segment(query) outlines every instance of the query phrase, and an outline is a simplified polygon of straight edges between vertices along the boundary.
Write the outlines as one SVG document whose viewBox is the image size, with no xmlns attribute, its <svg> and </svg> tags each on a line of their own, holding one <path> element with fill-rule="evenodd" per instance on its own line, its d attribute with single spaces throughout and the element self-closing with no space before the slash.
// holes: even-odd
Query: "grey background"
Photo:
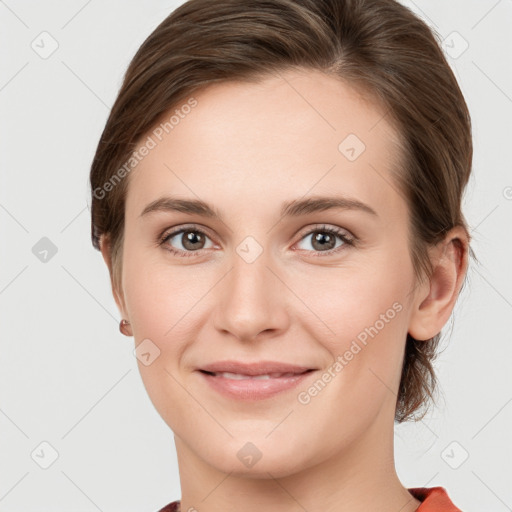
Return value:
<svg viewBox="0 0 512 512">
<path fill-rule="evenodd" d="M 111 294 L 108 273 L 100 254 L 91 247 L 90 234 L 88 171 L 98 140 L 130 59 L 146 37 L 181 1 L 90 1 L 0 1 L 0 173 L 1 268 L 0 279 L 1 336 L 0 341 L 0 511 L 155 511 L 181 495 L 172 433 L 152 406 L 138 373 L 132 340 L 118 333 L 119 315 Z M 472 229 L 473 247 L 482 264 L 470 266 L 468 283 L 447 326 L 437 367 L 443 393 L 439 406 L 420 423 L 396 426 L 396 466 L 404 485 L 411 487 L 444 485 L 455 504 L 467 512 L 512 510 L 511 445 L 512 408 L 511 355 L 512 279 L 509 267 L 511 259 L 512 177 L 510 160 L 512 101 L 512 0 L 419 0 L 405 2 L 447 42 L 445 48 L 469 106 L 474 128 L 474 173 L 466 193 L 464 210 Z M 54 39 L 59 46 L 50 57 L 36 52 L 48 51 Z M 46 469 L 40 467 L 51 463 L 54 449 L 59 457 Z"/>
</svg>

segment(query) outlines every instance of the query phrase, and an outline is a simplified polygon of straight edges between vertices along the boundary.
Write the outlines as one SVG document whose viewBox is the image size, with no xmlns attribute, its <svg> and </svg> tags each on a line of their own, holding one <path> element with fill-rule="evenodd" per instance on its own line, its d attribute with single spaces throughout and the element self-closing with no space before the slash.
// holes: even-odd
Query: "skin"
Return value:
<svg viewBox="0 0 512 512">
<path fill-rule="evenodd" d="M 409 512 L 421 505 L 400 482 L 395 470 L 393 447 L 394 412 L 407 332 L 423 341 L 437 334 L 449 319 L 467 269 L 467 236 L 457 227 L 430 253 L 436 269 L 430 282 L 416 283 L 407 244 L 408 212 L 405 201 L 392 184 L 391 169 L 400 162 L 396 134 L 384 116 L 384 110 L 341 81 L 318 72 L 292 70 L 256 83 L 219 83 L 193 94 L 199 104 L 147 155 L 130 176 L 126 204 L 121 288 L 112 287 L 122 317 L 130 321 L 136 346 L 148 337 L 161 353 L 150 365 L 137 364 L 151 401 L 174 433 L 181 481 L 181 510 L 216 511 L 355 511 Z M 247 361 L 276 360 L 318 369 L 305 385 L 259 402 L 231 400 L 211 389 L 194 369 L 202 364 L 228 359 Z M 328 370 L 365 328 L 371 326 L 396 303 L 402 307 L 308 404 L 299 403 L 297 396 Z M 347 195 L 372 206 L 378 216 L 355 210 L 327 210 L 292 218 L 279 218 L 283 201 L 323 195 Z M 207 201 L 221 212 L 224 222 L 184 212 L 162 211 L 140 216 L 146 205 L 165 195 Z M 187 250 L 181 233 L 159 246 L 159 235 L 192 223 L 207 233 L 190 257 L 174 255 L 167 248 Z M 324 224 L 358 239 L 352 247 L 336 237 L 336 246 L 344 249 L 327 255 L 313 240 L 312 231 Z M 357 159 L 350 162 L 337 147 L 352 132 L 367 146 Z M 250 264 L 237 253 L 237 247 L 250 235 L 264 251 Z M 236 454 L 249 440 L 263 456 L 251 468 L 242 464 Z M 104 240 L 101 251 L 112 274 L 108 243 Z"/>
</svg>

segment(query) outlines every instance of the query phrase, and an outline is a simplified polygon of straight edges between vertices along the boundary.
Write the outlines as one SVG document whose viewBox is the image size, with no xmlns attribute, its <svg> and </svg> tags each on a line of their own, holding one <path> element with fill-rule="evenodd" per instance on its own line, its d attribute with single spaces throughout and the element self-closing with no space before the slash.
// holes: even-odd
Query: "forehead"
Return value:
<svg viewBox="0 0 512 512">
<path fill-rule="evenodd" d="M 294 70 L 267 77 L 257 83 L 229 82 L 210 85 L 192 95 L 196 106 L 184 108 L 187 99 L 170 110 L 148 134 L 155 144 L 130 176 L 126 208 L 140 213 L 146 204 L 167 193 L 187 197 L 196 196 L 214 204 L 229 204 L 236 197 L 245 199 L 244 203 L 268 205 L 274 200 L 279 203 L 308 193 L 321 194 L 338 190 L 367 202 L 388 202 L 398 193 L 391 180 L 390 171 L 398 166 L 401 152 L 398 147 L 399 135 L 390 123 L 385 108 L 337 78 L 315 71 L 298 71 Z"/>
</svg>

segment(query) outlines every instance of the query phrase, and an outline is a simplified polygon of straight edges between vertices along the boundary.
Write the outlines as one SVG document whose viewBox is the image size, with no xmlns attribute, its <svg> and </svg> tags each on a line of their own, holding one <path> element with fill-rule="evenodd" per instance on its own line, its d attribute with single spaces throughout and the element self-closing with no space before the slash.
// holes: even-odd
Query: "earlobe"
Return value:
<svg viewBox="0 0 512 512">
<path fill-rule="evenodd" d="M 430 280 L 419 288 L 416 299 L 413 303 L 413 308 L 408 333 L 417 340 L 428 340 L 438 334 L 449 319 L 461 289 L 467 269 L 468 242 L 465 230 L 459 226 L 449 232 L 442 243 L 436 246 L 431 257 L 434 263 L 434 269 Z"/>
</svg>

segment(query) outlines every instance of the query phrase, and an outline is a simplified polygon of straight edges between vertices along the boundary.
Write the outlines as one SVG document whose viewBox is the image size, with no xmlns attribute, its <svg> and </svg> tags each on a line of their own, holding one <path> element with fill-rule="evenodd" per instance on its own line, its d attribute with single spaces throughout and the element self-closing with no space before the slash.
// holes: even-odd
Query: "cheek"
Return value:
<svg viewBox="0 0 512 512">
<path fill-rule="evenodd" d="M 299 416 L 305 421 L 310 417 L 322 418 L 328 413 L 334 436 L 338 436 L 342 424 L 344 434 L 339 436 L 338 443 L 347 443 L 370 425 L 383 409 L 386 415 L 392 415 L 395 405 L 407 328 L 407 313 L 403 295 L 407 293 L 406 279 L 400 283 L 390 278 L 385 267 L 378 272 L 362 273 L 344 280 L 344 287 L 332 282 L 311 298 L 312 303 L 320 307 L 315 311 L 334 333 L 326 330 L 324 335 L 315 337 L 329 353 L 332 358 L 332 364 L 325 368 L 315 383 L 309 388 L 299 390 L 298 407 Z"/>
<path fill-rule="evenodd" d="M 307 297 L 306 304 L 320 321 L 321 332 L 325 334 L 323 344 L 327 343 L 332 354 L 348 348 L 345 344 L 356 338 L 363 342 L 371 335 L 386 337 L 386 333 L 396 332 L 405 320 L 405 314 L 407 293 L 410 281 L 405 270 L 400 277 L 396 277 L 392 267 L 384 262 L 380 261 L 374 263 L 370 268 L 344 269 L 338 272 L 334 268 L 325 274 L 326 279 L 316 278 L 313 287 L 313 281 L 303 282 L 302 296 Z"/>
<path fill-rule="evenodd" d="M 180 383 L 179 368 L 182 354 L 195 338 L 194 306 L 198 306 L 197 302 L 204 293 L 205 281 L 194 279 L 192 267 L 179 267 L 166 264 L 164 257 L 157 259 L 135 248 L 125 253 L 130 255 L 125 264 L 124 286 L 126 305 L 131 318 L 136 348 L 140 347 L 137 359 L 139 371 L 148 395 L 159 414 L 171 425 L 176 428 L 176 418 L 186 418 L 186 406 L 191 400 Z M 143 353 L 149 353 L 150 362 L 144 357 Z M 182 414 L 177 414 L 177 410 L 181 410 Z"/>
<path fill-rule="evenodd" d="M 146 337 L 157 339 L 164 343 L 171 338 L 176 338 L 176 334 L 188 321 L 187 315 L 193 312 L 194 307 L 201 295 L 205 293 L 205 281 L 194 275 L 194 266 L 178 266 L 169 264 L 162 253 L 163 249 L 154 249 L 146 250 L 136 247 L 126 250 L 127 258 L 124 265 L 124 288 L 127 307 L 130 315 L 133 320 L 134 334 L 137 341 Z"/>
<path fill-rule="evenodd" d="M 181 366 L 183 362 L 183 355 L 199 336 L 208 315 L 204 310 L 205 299 L 219 277 L 206 266 L 200 271 L 195 265 L 173 265 L 164 257 L 154 251 L 146 251 L 135 247 L 130 251 L 125 252 L 131 256 L 124 267 L 126 271 L 124 281 L 125 297 L 128 310 L 131 319 L 136 347 L 140 347 L 140 352 L 146 352 L 146 348 L 156 356 L 148 366 L 138 357 L 138 364 L 141 376 L 151 399 L 158 410 L 164 414 L 170 403 L 175 403 L 173 396 L 178 402 L 182 399 L 188 402 L 190 398 L 183 394 L 183 389 L 173 376 L 180 380 Z"/>
<path fill-rule="evenodd" d="M 408 293 L 413 275 L 406 254 L 382 254 L 370 263 L 336 273 L 334 269 L 329 269 L 330 275 L 337 277 L 322 280 L 314 287 L 308 286 L 308 304 L 322 322 L 315 321 L 315 329 L 305 321 L 303 327 L 326 348 L 333 360 L 341 360 L 342 369 L 333 373 L 344 376 L 336 380 L 333 390 L 338 387 L 339 395 L 371 400 L 377 400 L 391 391 L 387 388 L 396 389 L 401 375 L 401 366 L 408 324 Z M 346 394 L 345 386 L 351 387 L 350 394 Z"/>
</svg>

